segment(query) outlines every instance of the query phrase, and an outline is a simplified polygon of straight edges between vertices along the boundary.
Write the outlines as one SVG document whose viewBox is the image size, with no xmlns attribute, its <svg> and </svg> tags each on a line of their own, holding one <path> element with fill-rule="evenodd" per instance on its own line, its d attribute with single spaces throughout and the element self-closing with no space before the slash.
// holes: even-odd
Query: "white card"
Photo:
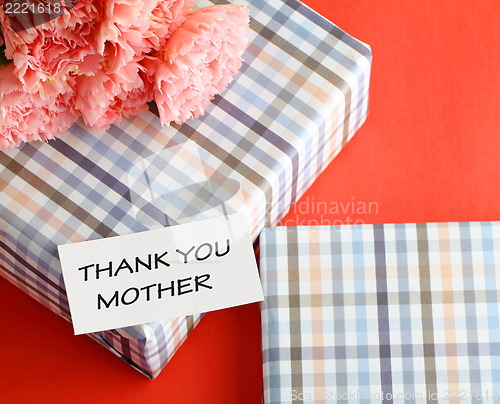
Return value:
<svg viewBox="0 0 500 404">
<path fill-rule="evenodd" d="M 75 334 L 81 334 L 119 328 L 231 307 L 264 300 L 245 214 L 239 213 L 227 216 L 127 235 L 58 246 L 64 280 L 66 287 Z"/>
</svg>

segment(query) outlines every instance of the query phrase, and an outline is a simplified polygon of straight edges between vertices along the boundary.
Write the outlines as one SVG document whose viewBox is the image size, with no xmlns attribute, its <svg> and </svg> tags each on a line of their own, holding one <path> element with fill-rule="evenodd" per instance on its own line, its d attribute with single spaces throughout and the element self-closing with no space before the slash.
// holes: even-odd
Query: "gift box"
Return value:
<svg viewBox="0 0 500 404">
<path fill-rule="evenodd" d="M 500 388 L 500 345 L 498 280 L 500 275 L 500 222 L 446 223 L 265 228 L 260 237 L 260 267 L 265 299 L 261 304 L 264 393 L 265 403 L 312 402 L 445 402 L 463 400 L 467 402 L 498 402 Z"/>
<path fill-rule="evenodd" d="M 371 53 L 369 47 L 348 35 L 301 3 L 294 0 L 250 0 L 247 5 L 250 11 L 250 40 L 241 69 L 224 93 L 214 99 L 203 116 L 181 125 L 162 127 L 152 104 L 150 111 L 113 126 L 105 133 L 96 133 L 79 121 L 59 139 L 43 143 L 35 142 L 0 153 L 0 273 L 14 284 L 67 320 L 71 319 L 56 245 L 119 235 L 211 217 L 233 211 L 245 211 L 249 217 L 253 241 L 264 226 L 276 224 L 350 139 L 365 120 L 367 113 Z M 202 317 L 198 315 L 90 334 L 92 338 L 151 378 L 157 375 Z"/>
</svg>

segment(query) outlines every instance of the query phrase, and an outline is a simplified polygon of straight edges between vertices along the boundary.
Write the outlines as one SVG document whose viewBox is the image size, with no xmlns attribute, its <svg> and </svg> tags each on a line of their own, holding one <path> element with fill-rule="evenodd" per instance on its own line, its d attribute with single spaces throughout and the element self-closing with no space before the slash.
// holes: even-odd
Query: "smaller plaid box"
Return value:
<svg viewBox="0 0 500 404">
<path fill-rule="evenodd" d="M 491 403 L 500 402 L 500 330 L 499 326 L 500 296 L 500 222 L 450 223 L 265 228 L 260 237 L 260 267 L 265 299 L 261 305 L 264 388 L 265 403 L 310 402 L 382 403 L 475 402 Z"/>
</svg>

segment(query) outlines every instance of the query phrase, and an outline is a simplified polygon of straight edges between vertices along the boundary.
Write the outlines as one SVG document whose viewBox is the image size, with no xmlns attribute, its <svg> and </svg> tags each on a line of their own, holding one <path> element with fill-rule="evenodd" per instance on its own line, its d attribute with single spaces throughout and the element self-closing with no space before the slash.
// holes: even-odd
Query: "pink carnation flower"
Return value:
<svg viewBox="0 0 500 404">
<path fill-rule="evenodd" d="M 162 123 L 182 122 L 193 116 L 200 116 L 214 96 L 225 88 L 242 64 L 241 56 L 247 44 L 248 10 L 232 5 L 214 6 L 192 11 L 194 0 L 68 0 L 77 2 L 70 11 L 55 19 L 25 30 L 16 30 L 5 11 L 0 6 L 0 23 L 4 34 L 0 38 L 0 47 L 5 41 L 5 56 L 13 61 L 0 67 L 0 149 L 17 146 L 23 141 L 46 140 L 59 136 L 73 124 L 80 114 L 88 125 L 100 130 L 107 129 L 112 122 L 120 123 L 122 118 L 144 112 L 155 94 Z"/>
<path fill-rule="evenodd" d="M 14 62 L 16 75 L 28 91 L 32 90 L 40 80 L 62 76 L 69 73 L 86 74 L 91 74 L 96 64 L 102 62 L 102 57 L 97 58 L 96 52 L 97 46 L 96 40 L 97 26 L 96 21 L 100 21 L 103 11 L 103 0 L 80 0 L 70 11 L 51 21 L 22 31 L 16 32 L 3 8 L 0 6 L 0 23 L 4 28 L 4 37 L 6 48 L 6 56 Z"/>
<path fill-rule="evenodd" d="M 126 117 L 139 114 L 148 109 L 147 102 L 152 101 L 152 86 L 146 78 L 143 66 L 136 62 L 130 62 L 115 73 L 106 73 L 102 70 L 98 70 L 93 77 L 77 76 L 75 90 L 74 108 L 81 114 L 86 124 L 98 130 L 105 130 L 113 123 L 121 123 L 122 116 Z"/>
<path fill-rule="evenodd" d="M 68 129 L 78 118 L 72 107 L 73 90 L 70 81 L 39 82 L 32 92 L 25 91 L 21 82 L 15 75 L 15 68 L 12 62 L 0 68 L 0 150 L 18 146 L 23 142 L 38 140 L 43 141 L 57 137 Z"/>
<path fill-rule="evenodd" d="M 158 49 L 178 26 L 183 22 L 194 4 L 194 0 L 106 0 L 103 19 L 100 25 L 97 41 L 99 54 L 104 55 L 106 69 L 111 73 L 115 72 L 137 57 L 140 57 L 154 49 Z"/>
<path fill-rule="evenodd" d="M 176 122 L 181 123 L 192 117 L 197 117 L 203 114 L 211 99 L 225 88 L 242 64 L 241 56 L 246 46 L 249 27 L 248 9 L 230 4 L 229 5 L 211 6 L 194 11 L 179 28 L 175 31 L 167 42 L 165 48 L 144 59 L 143 64 L 147 68 L 149 76 L 154 83 L 154 94 L 162 123 Z"/>
<path fill-rule="evenodd" d="M 188 14 L 192 13 L 192 9 L 194 5 L 194 0 L 185 0 L 181 1 L 175 0 L 161 0 L 152 11 L 150 17 L 150 25 L 145 35 L 147 39 L 152 45 L 155 50 L 163 48 L 172 34 L 186 19 Z"/>
</svg>

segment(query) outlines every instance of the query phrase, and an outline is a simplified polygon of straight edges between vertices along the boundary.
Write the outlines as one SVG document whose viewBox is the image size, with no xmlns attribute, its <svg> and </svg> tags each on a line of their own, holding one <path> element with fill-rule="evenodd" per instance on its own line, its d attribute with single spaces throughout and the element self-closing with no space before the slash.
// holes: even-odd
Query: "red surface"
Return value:
<svg viewBox="0 0 500 404">
<path fill-rule="evenodd" d="M 490 220 L 500 220 L 500 103 L 499 8 L 496 0 L 412 1 L 377 0 L 305 0 L 308 4 L 351 34 L 371 45 L 374 57 L 371 86 L 370 115 L 366 123 L 346 148 L 316 182 L 286 219 L 287 223 L 308 224 L 320 219 L 327 224 L 359 220 L 368 223 Z M 79 402 L 260 403 L 262 384 L 260 342 L 260 316 L 257 304 L 207 314 L 156 381 L 150 381 L 86 337 L 73 335 L 71 326 L 25 295 L 1 278 L 0 283 L 0 359 L 0 402 L 52 402 L 62 399 L 66 402 Z M 347 209 L 346 213 L 335 213 L 335 207 Z M 324 201 L 332 208 L 324 212 Z"/>
</svg>

